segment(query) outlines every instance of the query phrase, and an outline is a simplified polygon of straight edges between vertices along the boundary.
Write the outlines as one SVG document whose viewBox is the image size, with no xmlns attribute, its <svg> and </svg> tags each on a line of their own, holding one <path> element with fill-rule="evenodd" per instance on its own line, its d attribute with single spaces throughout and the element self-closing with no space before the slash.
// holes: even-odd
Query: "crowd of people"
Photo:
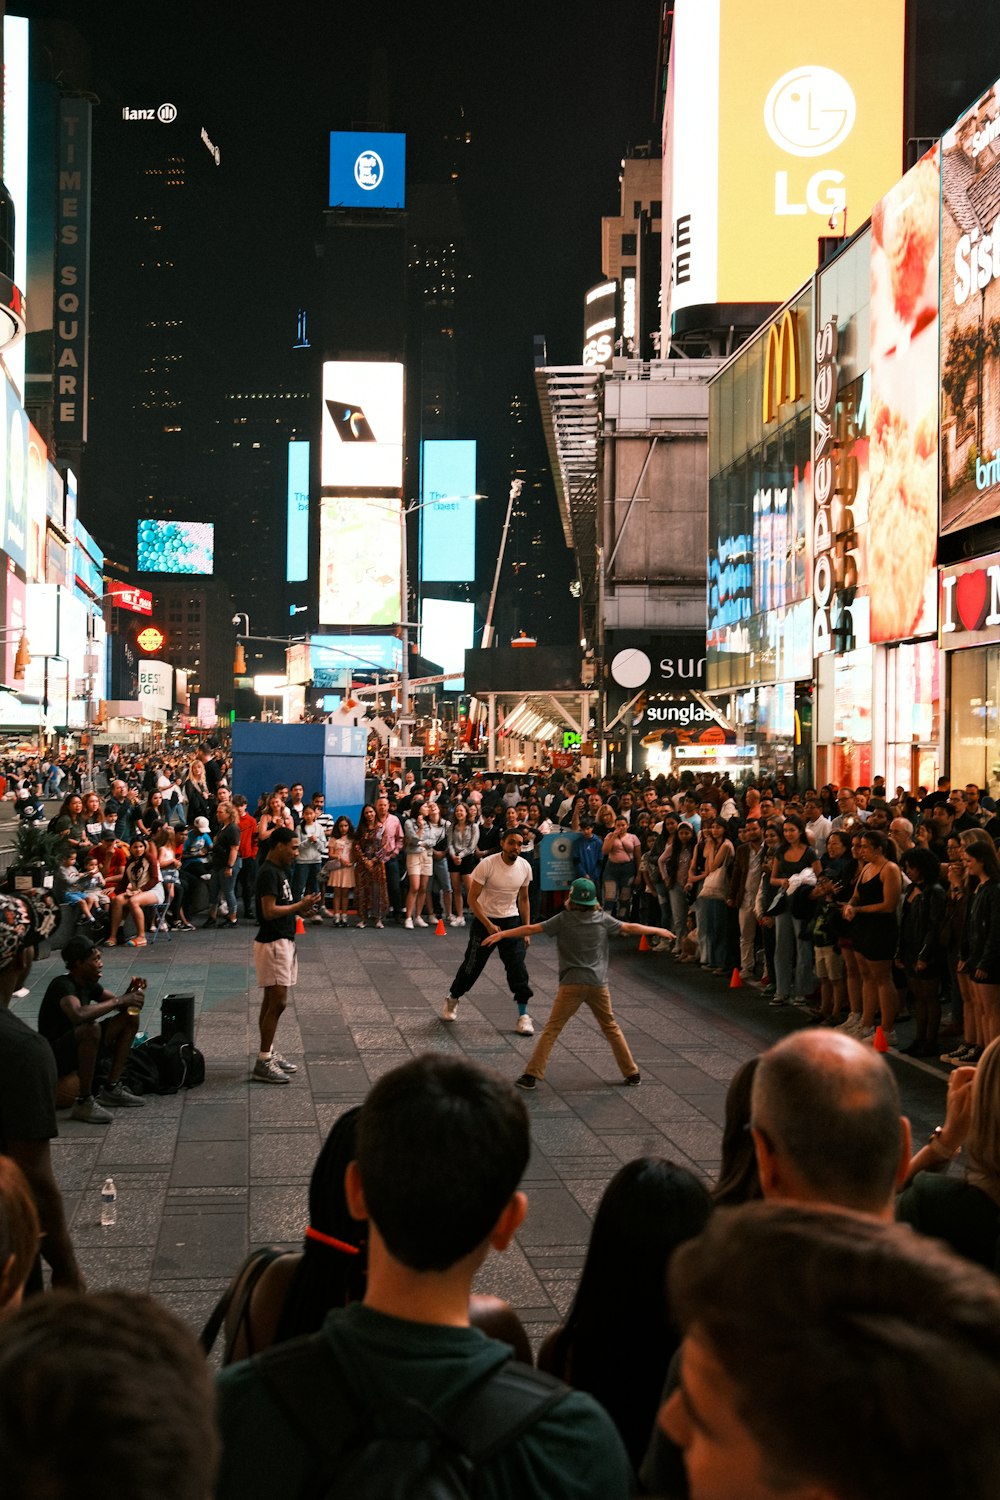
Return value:
<svg viewBox="0 0 1000 1500">
<path fill-rule="evenodd" d="M 532 1034 L 525 941 L 542 934 L 558 944 L 559 991 L 518 1087 L 540 1083 L 557 1036 L 581 1004 L 595 1014 L 626 1086 L 642 1081 L 608 992 L 609 940 L 640 934 L 674 960 L 741 977 L 748 994 L 806 1008 L 815 1019 L 739 1069 L 729 1085 L 719 1169 L 711 1186 L 682 1165 L 648 1155 L 626 1163 L 604 1187 L 574 1298 L 536 1356 L 511 1306 L 488 1294 L 490 1256 L 507 1251 L 530 1209 L 530 1119 L 513 1084 L 464 1059 L 429 1054 L 383 1075 L 363 1104 L 336 1120 L 315 1166 L 301 1251 L 256 1251 L 238 1268 L 199 1345 L 155 1300 L 124 1293 L 87 1296 L 51 1164 L 57 1088 L 69 1068 L 79 1078 L 76 1118 L 97 1122 L 135 1104 L 120 1076 L 143 1006 L 142 980 L 118 996 L 103 988 L 100 948 L 84 930 L 63 948 L 66 975 L 49 984 L 35 1031 L 9 1009 L 57 915 L 48 893 L 0 896 L 0 1465 L 11 1497 L 94 1495 L 126 1464 L 130 1494 L 187 1499 L 393 1493 L 419 1472 L 443 1485 L 458 1472 L 484 1496 L 662 1496 L 669 1500 L 992 1497 L 1000 1480 L 1000 1038 L 997 1028 L 1000 880 L 997 811 L 974 789 L 888 797 L 883 785 L 805 792 L 704 781 L 579 783 L 566 777 L 385 779 L 355 825 L 294 785 L 269 792 L 253 812 L 229 792 L 224 756 L 213 789 L 193 817 L 151 829 L 125 772 L 108 796 L 141 809 L 110 897 L 109 923 L 136 920 L 172 863 L 156 837 L 175 825 L 209 867 L 210 920 L 236 920 L 244 817 L 250 820 L 261 1046 L 252 1077 L 286 1084 L 297 1068 L 274 1047 L 294 978 L 296 920 L 427 926 L 433 918 L 468 926 L 466 948 L 440 1017 L 450 1024 L 495 948 L 504 964 L 521 1034 Z M 871 1044 L 877 1025 L 891 1048 L 901 1008 L 913 1011 L 918 1055 L 940 1047 L 946 1012 L 958 1038 L 942 1121 L 924 1143 L 913 1143 L 893 1072 Z M 573 877 L 567 896 L 538 890 L 538 844 L 555 831 L 571 831 Z M 89 868 L 94 807 L 72 794 L 51 829 Z M 221 1330 L 224 1370 L 213 1383 L 204 1355 Z M 85 929 L 101 913 L 101 885 L 79 900 Z M 95 1098 L 94 1061 L 107 1038 L 110 1067 Z M 56 1291 L 42 1296 L 41 1253 Z"/>
</svg>

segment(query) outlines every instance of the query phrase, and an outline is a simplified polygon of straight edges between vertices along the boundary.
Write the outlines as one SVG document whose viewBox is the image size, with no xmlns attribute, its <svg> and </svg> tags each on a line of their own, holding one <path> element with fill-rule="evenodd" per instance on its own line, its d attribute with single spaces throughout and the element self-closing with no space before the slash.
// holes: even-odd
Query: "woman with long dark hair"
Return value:
<svg viewBox="0 0 1000 1500">
<path fill-rule="evenodd" d="M 898 944 L 895 965 L 904 975 L 913 1001 L 916 1021 L 916 1039 L 903 1051 L 912 1056 L 931 1056 L 937 1054 L 941 1009 L 941 988 L 945 975 L 946 953 L 944 932 L 947 913 L 947 897 L 941 882 L 938 858 L 929 850 L 914 848 L 904 851 L 900 861 L 901 870 L 912 881 L 900 904 Z"/>
<path fill-rule="evenodd" d="M 695 835 L 693 825 L 683 819 L 677 825 L 676 832 L 667 845 L 657 864 L 666 890 L 670 908 L 669 928 L 675 933 L 673 949 L 674 957 L 682 957 L 682 941 L 686 930 L 689 905 L 687 886 L 690 868 L 695 850 Z"/>
<path fill-rule="evenodd" d="M 726 1096 L 719 1173 L 712 1195 L 715 1206 L 734 1206 L 762 1198 L 755 1146 L 750 1127 L 752 1084 L 760 1059 L 755 1055 L 741 1065 L 730 1081 Z"/>
<path fill-rule="evenodd" d="M 597 1399 L 615 1422 L 634 1467 L 638 1469 L 650 1438 L 669 1363 L 680 1341 L 667 1301 L 666 1274 L 675 1248 L 702 1231 L 711 1213 L 711 1200 L 705 1186 L 684 1168 L 658 1158 L 644 1157 L 623 1166 L 611 1180 L 596 1211 L 583 1270 L 566 1322 L 546 1339 L 539 1354 L 538 1366 Z"/>
<path fill-rule="evenodd" d="M 364 929 L 370 916 L 374 916 L 376 928 L 384 928 L 384 918 L 388 908 L 388 898 L 385 862 L 380 858 L 381 842 L 381 831 L 378 825 L 375 807 L 367 803 L 361 813 L 354 839 L 354 868 L 356 887 L 357 929 Z"/>
<path fill-rule="evenodd" d="M 861 973 L 863 1008 L 861 1023 L 855 1034 L 859 1041 L 872 1041 L 877 1017 L 881 1011 L 881 1023 L 888 1045 L 896 1046 L 895 1021 L 898 1005 L 898 993 L 892 979 L 892 968 L 898 941 L 897 908 L 901 891 L 901 876 L 898 866 L 887 856 L 888 838 L 877 830 L 865 830 L 860 837 L 861 868 L 849 903 L 843 909 L 844 920 L 850 924 L 850 937 Z"/>
<path fill-rule="evenodd" d="M 783 846 L 771 863 L 770 882 L 772 889 L 785 892 L 785 898 L 776 911 L 775 943 L 776 993 L 769 1003 L 776 1007 L 791 1001 L 802 1006 L 816 986 L 811 944 L 802 936 L 803 920 L 795 911 L 794 897 L 787 894 L 791 879 L 810 869 L 817 878 L 822 871 L 808 840 L 804 820 L 796 814 L 787 813 L 782 822 Z"/>
<path fill-rule="evenodd" d="M 986 1046 L 1000 1034 L 1000 861 L 993 845 L 985 836 L 966 845 L 963 856 L 968 874 L 977 883 L 968 904 L 962 953 L 962 967 L 971 979 L 976 1006 L 979 1013 L 980 1047 Z"/>
</svg>

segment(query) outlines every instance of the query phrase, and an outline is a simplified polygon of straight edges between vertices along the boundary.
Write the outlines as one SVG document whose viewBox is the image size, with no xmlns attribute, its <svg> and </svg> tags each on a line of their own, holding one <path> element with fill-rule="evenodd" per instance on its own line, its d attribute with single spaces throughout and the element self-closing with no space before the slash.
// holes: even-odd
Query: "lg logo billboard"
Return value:
<svg viewBox="0 0 1000 1500">
<path fill-rule="evenodd" d="M 831 68 L 816 65 L 795 68 L 782 75 L 771 87 L 764 104 L 764 124 L 771 139 L 783 152 L 796 157 L 807 158 L 827 155 L 846 141 L 854 127 L 857 110 L 855 95 L 846 79 Z M 791 201 L 788 170 L 775 173 L 775 214 L 780 215 L 805 215 L 808 211 L 824 217 L 845 207 L 844 173 L 835 169 L 824 169 L 812 174 L 804 184 L 805 202 Z"/>
</svg>

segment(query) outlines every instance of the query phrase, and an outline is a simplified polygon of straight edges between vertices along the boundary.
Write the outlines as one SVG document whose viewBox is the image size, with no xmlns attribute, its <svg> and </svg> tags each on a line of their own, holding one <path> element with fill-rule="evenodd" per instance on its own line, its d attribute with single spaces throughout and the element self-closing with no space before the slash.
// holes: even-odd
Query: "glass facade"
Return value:
<svg viewBox="0 0 1000 1500">
<path fill-rule="evenodd" d="M 974 782 L 996 800 L 1000 795 L 1000 662 L 1000 645 L 950 652 L 950 751 L 949 770 L 953 785 L 962 786 Z"/>
<path fill-rule="evenodd" d="M 811 284 L 789 307 L 794 350 L 775 341 L 766 327 L 710 385 L 708 609 L 707 683 L 710 691 L 812 676 L 810 576 L 813 315 Z M 776 421 L 764 423 L 765 382 L 774 392 Z"/>
</svg>

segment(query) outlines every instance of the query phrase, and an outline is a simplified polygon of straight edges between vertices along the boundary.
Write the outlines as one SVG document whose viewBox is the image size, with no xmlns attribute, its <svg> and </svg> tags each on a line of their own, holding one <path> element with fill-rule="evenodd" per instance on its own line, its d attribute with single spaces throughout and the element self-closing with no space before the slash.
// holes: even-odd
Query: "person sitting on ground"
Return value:
<svg viewBox="0 0 1000 1500">
<path fill-rule="evenodd" d="M 613 1013 L 608 983 L 609 939 L 614 936 L 653 936 L 672 941 L 675 935 L 666 928 L 621 921 L 600 908 L 594 881 L 581 878 L 572 883 L 564 909 L 546 920 L 496 932 L 482 939 L 482 947 L 489 948 L 499 942 L 527 938 L 540 933 L 556 938 L 559 964 L 559 984 L 548 1021 L 536 1044 L 524 1072 L 516 1081 L 518 1088 L 533 1090 L 544 1077 L 550 1053 L 564 1026 L 583 1004 L 591 1010 L 611 1048 L 625 1085 L 638 1086 L 642 1077 Z"/>
<path fill-rule="evenodd" d="M 1000 1269 L 1000 1039 L 988 1044 L 977 1067 L 958 1066 L 949 1078 L 945 1121 L 932 1132 L 926 1144 L 912 1157 L 897 1205 L 897 1217 L 922 1233 L 947 1242 L 955 1252 L 993 1271 Z M 966 1170 L 963 1176 L 943 1175 L 949 1163 L 965 1150 Z"/>
<path fill-rule="evenodd" d="M 334 1124 L 314 1166 L 309 1189 L 309 1219 L 302 1250 L 283 1253 L 271 1250 L 253 1252 L 223 1297 L 201 1338 L 209 1351 L 222 1316 L 226 1335 L 224 1365 L 244 1359 L 274 1344 L 317 1331 L 330 1310 L 363 1299 L 367 1272 L 367 1225 L 350 1214 L 343 1184 L 347 1167 L 356 1158 L 359 1105 L 343 1113 Z M 519 1319 L 507 1303 L 496 1297 L 476 1295 L 470 1299 L 470 1324 L 512 1346 L 518 1359 L 531 1364 L 531 1347 Z"/>
<path fill-rule="evenodd" d="M 85 935 L 70 937 L 61 951 L 67 973 L 51 980 L 42 999 L 38 1017 L 38 1031 L 51 1045 L 59 1080 L 78 1075 L 77 1095 L 70 1117 L 88 1123 L 110 1123 L 112 1117 L 107 1108 L 142 1107 L 144 1101 L 131 1093 L 120 1080 L 139 1026 L 139 1015 L 145 996 L 146 981 L 134 976 L 125 995 L 113 996 L 101 983 L 103 956 L 100 949 Z M 108 1074 L 95 1099 L 94 1087 L 98 1061 L 103 1057 L 109 1061 Z"/>
<path fill-rule="evenodd" d="M 995 1278 L 901 1226 L 847 1213 L 763 1203 L 715 1213 L 701 1236 L 678 1249 L 671 1264 L 669 1294 L 683 1329 L 680 1382 L 659 1415 L 662 1428 L 683 1451 L 691 1500 L 987 1500 L 995 1500 L 1000 1476 L 1000 1285 Z M 850 1441 L 844 1441 L 845 1400 L 850 1402 Z"/>
<path fill-rule="evenodd" d="M 670 1360 L 679 1342 L 666 1295 L 666 1272 L 676 1247 L 702 1231 L 713 1209 L 707 1189 L 688 1170 L 662 1159 L 643 1157 L 624 1166 L 613 1176 L 597 1208 L 582 1274 L 565 1323 L 548 1336 L 539 1352 L 538 1367 L 593 1395 L 613 1418 L 633 1465 L 637 1468 L 648 1442 Z"/>
<path fill-rule="evenodd" d="M 261 1433 L 270 1451 L 281 1453 L 281 1495 L 297 1498 L 345 1467 L 340 1456 L 372 1413 L 381 1412 L 390 1433 L 390 1408 L 403 1402 L 431 1409 L 436 1430 L 461 1421 L 462 1413 L 503 1390 L 502 1415 L 510 1394 L 499 1371 L 509 1363 L 509 1350 L 469 1326 L 469 1298 L 473 1279 L 492 1250 L 505 1250 L 524 1218 L 528 1201 L 518 1187 L 530 1153 L 528 1114 L 509 1083 L 469 1061 L 425 1055 L 389 1072 L 375 1084 L 361 1110 L 357 1159 L 346 1169 L 345 1188 L 351 1214 L 368 1221 L 369 1265 L 364 1301 L 329 1312 L 319 1335 L 229 1367 L 217 1377 L 223 1456 L 215 1500 L 271 1500 L 275 1492 L 274 1467 L 260 1461 Z M 515 1435 L 498 1445 L 475 1468 L 481 1500 L 558 1496 L 623 1500 L 631 1491 L 628 1460 L 611 1420 L 591 1396 L 554 1387 L 539 1406 L 531 1404 Z M 542 1378 L 517 1365 L 519 1382 L 534 1391 Z M 356 1442 L 350 1459 L 355 1471 L 371 1448 Z M 309 1404 L 282 1399 L 282 1391 L 307 1389 Z"/>
<path fill-rule="evenodd" d="M 210 1374 L 196 1343 L 181 1321 L 150 1296 L 118 1290 L 89 1296 L 61 1293 L 33 1300 L 0 1328 L 0 1452 L 3 1456 L 3 1500 L 106 1500 L 110 1475 L 118 1475 L 129 1500 L 205 1500 L 211 1493 L 219 1447 Z"/>
<path fill-rule="evenodd" d="M 39 1218 L 28 1182 L 15 1160 L 0 1153 L 0 1324 L 15 1313 L 21 1305 L 25 1286 L 37 1256 L 41 1233 Z"/>
</svg>

